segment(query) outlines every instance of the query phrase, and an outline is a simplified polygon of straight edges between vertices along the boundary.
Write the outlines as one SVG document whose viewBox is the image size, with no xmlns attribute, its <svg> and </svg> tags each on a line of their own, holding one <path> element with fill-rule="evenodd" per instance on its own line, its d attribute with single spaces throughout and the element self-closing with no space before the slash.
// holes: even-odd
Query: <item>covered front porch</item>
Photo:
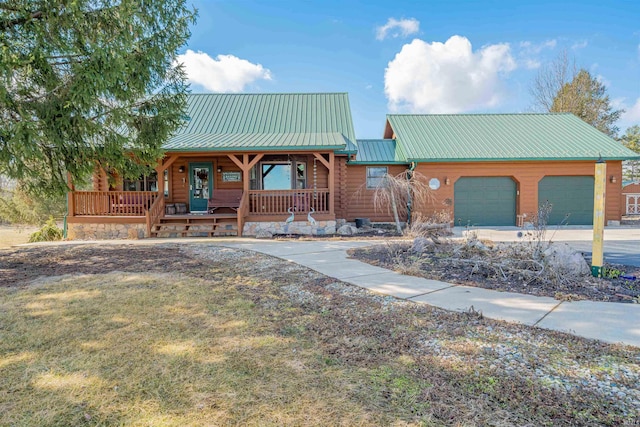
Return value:
<svg viewBox="0 0 640 427">
<path fill-rule="evenodd" d="M 206 222 L 213 227 L 209 231 L 215 235 L 221 228 L 219 223 L 224 222 L 225 235 L 229 230 L 228 224 L 234 221 L 233 232 L 242 237 L 245 223 L 262 222 L 296 222 L 335 221 L 334 174 L 334 152 L 300 152 L 285 154 L 259 153 L 184 153 L 169 153 L 156 168 L 154 175 L 136 180 L 115 180 L 103 171 L 99 171 L 94 179 L 94 191 L 70 191 L 68 201 L 69 209 L 68 222 L 82 224 L 139 224 L 135 228 L 143 227 L 144 238 L 156 235 L 160 225 L 170 221 L 175 224 L 183 220 L 184 231 L 192 229 L 188 224 L 192 222 Z M 211 204 L 217 193 L 236 189 L 240 196 L 237 206 L 225 206 L 218 208 Z"/>
</svg>

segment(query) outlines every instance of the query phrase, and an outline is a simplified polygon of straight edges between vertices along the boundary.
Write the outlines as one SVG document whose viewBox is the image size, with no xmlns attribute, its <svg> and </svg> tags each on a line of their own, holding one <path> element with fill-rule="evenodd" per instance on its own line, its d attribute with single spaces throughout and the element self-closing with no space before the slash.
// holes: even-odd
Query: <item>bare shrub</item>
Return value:
<svg viewBox="0 0 640 427">
<path fill-rule="evenodd" d="M 480 273 L 489 277 L 496 277 L 506 281 L 515 279 L 523 281 L 525 286 L 535 281 L 539 284 L 551 286 L 568 282 L 572 279 L 556 269 L 549 266 L 544 259 L 544 252 L 549 248 L 553 234 L 548 237 L 548 228 L 549 218 L 553 207 L 551 203 L 545 202 L 540 205 L 538 212 L 528 216 L 529 228 L 523 232 L 519 232 L 519 236 L 524 240 L 516 243 L 499 245 L 490 249 L 477 239 L 477 233 L 470 229 L 466 231 L 464 244 L 454 251 L 454 256 L 445 261 L 454 265 L 466 264 L 473 265 L 472 274 Z"/>
<path fill-rule="evenodd" d="M 374 195 L 374 206 L 377 211 L 384 211 L 393 214 L 396 230 L 400 235 L 402 232 L 401 216 L 407 218 L 410 206 L 422 205 L 431 200 L 432 196 L 431 191 L 428 186 L 427 177 L 417 172 L 407 170 L 395 176 L 388 174 L 385 175 L 376 189 Z"/>
<path fill-rule="evenodd" d="M 522 234 L 525 243 L 527 243 L 531 250 L 531 255 L 533 258 L 538 260 L 542 258 L 542 253 L 548 248 L 550 241 L 546 239 L 548 228 L 548 222 L 553 206 L 550 202 L 546 201 L 540 205 L 537 213 L 529 215 L 531 228 L 523 233 Z"/>
<path fill-rule="evenodd" d="M 420 256 L 411 253 L 410 248 L 407 242 L 388 242 L 384 245 L 386 258 L 393 266 L 393 270 L 401 274 L 412 275 L 417 275 L 422 270 L 424 263 Z"/>
<path fill-rule="evenodd" d="M 418 237 L 424 237 L 433 239 L 435 241 L 444 236 L 448 236 L 452 234 L 451 229 L 451 216 L 449 212 L 443 210 L 443 211 L 436 212 L 429 216 L 425 216 L 420 213 L 415 214 L 410 222 L 404 230 L 403 234 L 404 236 L 413 238 Z"/>
</svg>

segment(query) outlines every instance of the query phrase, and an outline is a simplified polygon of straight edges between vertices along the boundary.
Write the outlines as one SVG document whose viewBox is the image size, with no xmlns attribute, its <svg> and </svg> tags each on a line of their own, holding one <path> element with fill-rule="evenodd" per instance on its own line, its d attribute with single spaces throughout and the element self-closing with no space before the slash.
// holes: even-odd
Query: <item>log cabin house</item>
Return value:
<svg viewBox="0 0 640 427">
<path fill-rule="evenodd" d="M 456 225 L 521 225 L 544 199 L 553 204 L 552 223 L 588 224 L 592 222 L 594 163 L 600 156 L 607 161 L 606 220 L 619 222 L 624 208 L 621 203 L 622 161 L 639 156 L 571 114 L 388 115 L 382 140 L 356 140 L 347 93 L 313 94 L 189 94 L 184 126 L 165 144 L 166 153 L 152 175 L 135 180 L 114 180 L 101 170 L 95 172 L 93 190 L 69 192 L 68 237 L 74 239 L 144 237 L 176 235 L 255 235 L 264 229 L 274 234 L 333 234 L 340 222 L 369 217 L 373 221 L 391 221 L 391 214 L 373 209 L 373 191 L 385 174 L 396 175 L 410 168 L 428 177 L 433 197 L 425 206 L 415 206 L 413 212 L 426 216 L 443 210 L 449 214 Z"/>
</svg>

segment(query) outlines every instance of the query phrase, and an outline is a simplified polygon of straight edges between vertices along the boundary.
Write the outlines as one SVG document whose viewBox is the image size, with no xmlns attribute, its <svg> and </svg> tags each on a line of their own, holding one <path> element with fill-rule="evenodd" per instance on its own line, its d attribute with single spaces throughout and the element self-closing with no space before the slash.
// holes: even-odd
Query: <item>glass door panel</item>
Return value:
<svg viewBox="0 0 640 427">
<path fill-rule="evenodd" d="M 190 175 L 190 212 L 207 212 L 207 202 L 212 191 L 212 167 L 211 163 L 192 163 L 189 165 Z"/>
</svg>

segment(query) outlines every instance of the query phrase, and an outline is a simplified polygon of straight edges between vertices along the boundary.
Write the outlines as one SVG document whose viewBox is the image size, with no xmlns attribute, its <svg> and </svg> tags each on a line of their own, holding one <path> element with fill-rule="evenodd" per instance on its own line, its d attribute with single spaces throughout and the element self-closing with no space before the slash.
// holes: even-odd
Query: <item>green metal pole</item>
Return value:
<svg viewBox="0 0 640 427">
<path fill-rule="evenodd" d="M 596 163 L 595 167 L 594 198 L 593 240 L 592 249 L 592 261 L 591 272 L 594 277 L 602 277 L 603 271 L 603 238 L 604 230 L 605 198 L 606 176 L 606 162 L 600 158 Z"/>
</svg>

